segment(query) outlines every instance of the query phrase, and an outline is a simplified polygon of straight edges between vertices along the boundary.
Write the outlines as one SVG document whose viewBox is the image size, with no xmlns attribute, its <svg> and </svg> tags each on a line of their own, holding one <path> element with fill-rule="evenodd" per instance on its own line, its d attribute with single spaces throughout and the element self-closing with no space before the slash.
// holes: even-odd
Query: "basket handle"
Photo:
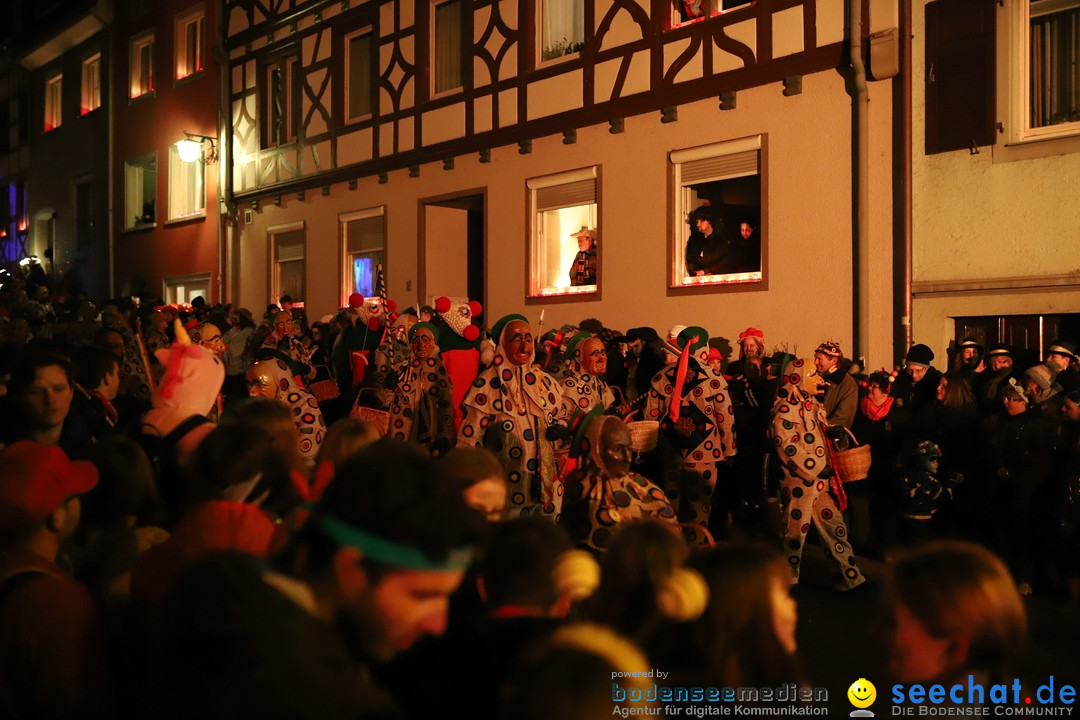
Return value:
<svg viewBox="0 0 1080 720">
<path fill-rule="evenodd" d="M 853 442 L 853 447 L 859 447 L 860 444 L 852 432 L 848 427 L 844 426 L 845 431 Z"/>
</svg>

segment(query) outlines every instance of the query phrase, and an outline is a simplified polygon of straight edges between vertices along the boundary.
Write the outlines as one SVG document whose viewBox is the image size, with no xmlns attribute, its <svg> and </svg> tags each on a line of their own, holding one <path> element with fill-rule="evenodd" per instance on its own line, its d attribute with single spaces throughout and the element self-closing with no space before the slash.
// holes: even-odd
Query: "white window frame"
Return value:
<svg viewBox="0 0 1080 720">
<path fill-rule="evenodd" d="M 379 253 L 379 260 L 376 265 L 386 268 L 386 205 L 339 214 L 339 242 L 341 262 L 341 274 L 340 278 L 341 292 L 341 307 L 347 307 L 349 296 L 356 291 L 352 270 L 352 257 Z M 379 217 L 382 222 L 382 246 L 378 248 L 371 248 L 350 250 L 348 239 L 348 225 L 352 222 L 374 219 Z M 373 293 L 375 288 L 373 283 Z"/>
<path fill-rule="evenodd" d="M 669 245 L 670 267 L 669 287 L 674 288 L 704 285 L 727 285 L 741 283 L 758 283 L 763 280 L 765 268 L 765 215 L 766 181 L 764 155 L 764 139 L 761 134 L 749 137 L 730 140 L 697 147 L 672 151 L 669 156 L 673 181 L 672 215 L 671 219 L 672 235 Z M 760 267 L 756 272 L 737 272 L 687 277 L 686 272 L 686 246 L 690 236 L 689 215 L 700 205 L 695 203 L 692 186 L 750 176 L 757 174 L 761 179 L 761 191 L 759 199 L 759 225 L 756 229 L 761 246 Z M 749 172 L 748 167 L 724 168 L 723 158 L 748 157 L 747 153 L 756 153 L 756 172 Z M 727 229 L 736 234 L 740 229 L 736 227 Z"/>
<path fill-rule="evenodd" d="M 101 107 L 101 53 L 99 52 L 84 59 L 82 63 L 81 84 L 81 95 L 80 114 L 85 115 Z"/>
<path fill-rule="evenodd" d="M 211 300 L 211 273 L 206 272 L 180 276 L 164 277 L 162 283 L 162 297 L 167 304 L 190 304 L 193 299 L 200 296 L 209 304 Z"/>
<path fill-rule="evenodd" d="M 206 181 L 205 162 L 202 156 L 193 162 L 185 162 L 180 157 L 178 146 L 174 143 L 169 148 L 168 220 L 186 220 L 196 217 L 206 217 Z M 186 198 L 181 194 L 187 194 Z"/>
<path fill-rule="evenodd" d="M 181 80 L 203 72 L 205 68 L 205 8 L 200 5 L 177 16 L 175 24 L 174 43 L 174 74 L 175 80 Z M 189 44 L 189 37 L 193 31 L 195 36 L 194 53 L 194 58 L 188 56 Z"/>
<path fill-rule="evenodd" d="M 1004 110 L 1007 121 L 1007 143 L 1018 144 L 1080 135 L 1080 121 L 1034 128 L 1030 127 L 1030 92 L 1031 84 L 1030 35 L 1031 9 L 1029 0 L 1008 0 L 1005 10 L 1007 14 L 1005 52 L 1006 72 L 1005 92 L 999 94 L 1004 97 Z M 1049 5 L 1040 4 L 1044 12 L 1051 12 L 1074 8 L 1080 5 L 1079 0 L 1042 0 Z"/>
<path fill-rule="evenodd" d="M 161 210 L 156 206 L 157 170 L 157 152 L 151 152 L 125 161 L 124 198 L 124 216 L 123 229 L 128 230 L 136 230 L 154 227 Z M 147 221 L 143 219 L 144 215 L 142 211 L 147 202 L 144 173 L 151 165 L 154 172 L 154 186 L 151 199 L 154 203 L 154 216 L 153 221 Z M 137 188 L 138 195 L 132 195 Z M 134 171 L 141 168 L 141 172 Z M 132 185 L 138 183 L 137 187 Z"/>
<path fill-rule="evenodd" d="M 46 79 L 44 109 L 44 131 L 48 132 L 59 128 L 62 123 L 63 93 L 62 72 L 58 72 Z"/>
<path fill-rule="evenodd" d="M 533 298 L 592 294 L 600 291 L 600 270 L 598 261 L 596 285 L 570 286 L 569 273 L 578 250 L 576 241 L 570 236 L 584 225 L 597 231 L 600 217 L 599 166 L 594 166 L 528 179 L 526 185 L 528 196 L 528 272 L 527 297 Z M 566 188 L 588 182 L 592 182 L 594 202 L 590 204 L 582 203 L 560 207 L 544 201 L 541 197 L 559 188 Z M 557 272 L 543 267 L 550 263 L 549 243 L 556 241 L 551 235 L 557 235 L 560 246 L 560 266 Z M 545 213 L 567 211 L 558 229 L 546 228 L 541 216 Z M 546 275 L 554 275 L 555 280 L 548 283 Z M 561 258 L 568 258 L 568 262 L 563 262 Z"/>
<path fill-rule="evenodd" d="M 352 122 L 369 118 L 373 115 L 373 94 L 374 68 L 370 62 L 371 58 L 369 53 L 368 77 L 364 80 L 364 87 L 359 89 L 367 94 L 367 110 L 354 114 L 352 110 L 352 100 L 358 89 L 354 86 L 352 74 L 352 42 L 357 39 L 366 37 L 369 44 L 368 51 L 372 53 L 372 45 L 375 41 L 373 27 L 366 26 L 348 34 L 344 37 L 345 63 L 345 105 L 344 109 L 346 122 Z"/>
<path fill-rule="evenodd" d="M 307 244 L 306 225 L 304 221 L 290 223 L 269 227 L 267 233 L 270 257 L 270 296 L 267 303 L 277 304 L 278 299 L 285 293 L 281 285 L 280 260 L 278 254 L 278 236 L 299 231 L 304 233 L 303 243 L 304 247 L 301 257 L 287 259 L 287 261 L 301 260 L 304 264 L 304 292 L 306 296 L 306 248 Z M 306 301 L 307 297 L 299 297 L 298 291 L 290 288 L 289 293 L 294 297 L 296 306 Z"/>
<path fill-rule="evenodd" d="M 130 42 L 129 65 L 129 97 L 133 99 L 153 95 L 155 86 L 154 53 L 155 36 L 153 32 L 148 32 L 135 36 Z M 144 58 L 144 48 L 146 52 Z"/>
<path fill-rule="evenodd" d="M 460 12 L 464 14 L 467 8 L 465 0 L 433 0 L 430 5 L 430 55 L 431 59 L 430 88 L 433 97 L 442 96 L 461 91 L 464 86 L 466 68 L 464 58 L 467 45 L 462 22 L 459 30 L 458 43 L 456 60 L 458 64 L 459 77 L 456 85 L 441 88 L 437 87 L 439 58 L 439 49 L 437 45 L 438 35 L 438 29 L 436 21 L 437 11 L 441 7 L 456 3 Z"/>
<path fill-rule="evenodd" d="M 536 5 L 537 39 L 536 57 L 538 65 L 542 65 L 559 62 L 578 57 L 588 38 L 588 30 L 585 26 L 585 14 L 586 0 L 537 0 Z M 546 34 L 545 11 L 549 3 L 554 4 L 563 3 L 576 4 L 580 6 L 581 17 L 575 20 L 575 24 L 580 23 L 580 37 L 566 37 L 568 46 L 578 45 L 577 49 L 548 57 L 545 57 Z M 579 28 L 575 27 L 570 33 L 575 36 Z M 556 41 L 560 41 L 564 38 L 560 38 Z"/>
</svg>

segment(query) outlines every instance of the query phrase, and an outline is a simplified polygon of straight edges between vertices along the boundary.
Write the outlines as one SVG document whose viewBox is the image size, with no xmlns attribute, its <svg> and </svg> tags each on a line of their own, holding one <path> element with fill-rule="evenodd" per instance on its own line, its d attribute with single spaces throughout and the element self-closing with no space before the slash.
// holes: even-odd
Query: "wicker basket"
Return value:
<svg viewBox="0 0 1080 720">
<path fill-rule="evenodd" d="M 389 411 L 379 410 L 363 406 L 354 405 L 350 412 L 350 417 L 362 420 L 372 424 L 383 437 L 388 433 L 390 416 Z"/>
<path fill-rule="evenodd" d="M 631 435 L 631 444 L 635 452 L 639 454 L 643 454 L 651 451 L 656 448 L 659 434 L 660 422 L 653 420 L 640 420 L 626 423 Z"/>
<path fill-rule="evenodd" d="M 849 429 L 845 428 L 854 446 L 846 450 L 835 452 L 833 458 L 834 469 L 840 478 L 842 482 L 854 482 L 867 478 L 869 469 L 871 465 L 871 450 L 868 444 L 859 445 L 855 437 Z"/>
</svg>

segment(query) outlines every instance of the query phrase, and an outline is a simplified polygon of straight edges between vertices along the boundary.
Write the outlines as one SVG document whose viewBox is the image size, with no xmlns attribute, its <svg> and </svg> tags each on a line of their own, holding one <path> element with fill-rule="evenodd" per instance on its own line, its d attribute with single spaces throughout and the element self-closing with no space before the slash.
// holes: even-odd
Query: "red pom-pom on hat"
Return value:
<svg viewBox="0 0 1080 720">
<path fill-rule="evenodd" d="M 482 306 L 479 302 L 475 301 L 470 301 L 468 305 L 472 317 L 476 317 L 482 314 Z"/>
<path fill-rule="evenodd" d="M 396 303 L 392 300 L 388 300 L 386 304 L 386 310 L 388 314 L 393 314 L 396 310 Z"/>
<path fill-rule="evenodd" d="M 364 303 L 364 296 L 358 293 L 354 293 L 349 296 L 348 303 L 349 307 L 355 309 L 360 307 Z"/>
<path fill-rule="evenodd" d="M 379 329 L 379 323 L 377 317 L 371 317 L 368 322 L 368 329 L 371 331 L 375 331 Z"/>
<path fill-rule="evenodd" d="M 465 328 L 462 334 L 465 340 L 472 342 L 476 341 L 479 336 L 479 329 L 474 325 L 470 325 Z"/>
<path fill-rule="evenodd" d="M 445 313 L 450 310 L 452 305 L 450 299 L 444 296 L 436 300 L 435 308 L 437 312 L 441 313 Z"/>
</svg>

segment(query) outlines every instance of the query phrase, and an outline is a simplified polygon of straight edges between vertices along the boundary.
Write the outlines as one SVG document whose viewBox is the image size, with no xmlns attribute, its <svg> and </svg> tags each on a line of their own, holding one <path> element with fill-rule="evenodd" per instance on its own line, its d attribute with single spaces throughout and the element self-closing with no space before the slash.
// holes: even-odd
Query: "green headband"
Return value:
<svg viewBox="0 0 1080 720">
<path fill-rule="evenodd" d="M 439 334 L 437 326 L 429 322 L 417 322 L 408 330 L 408 338 L 411 342 L 416 331 L 421 328 L 429 330 L 437 343 Z"/>
<path fill-rule="evenodd" d="M 508 314 L 499 319 L 492 328 L 492 339 L 497 345 L 501 345 L 501 335 L 503 330 L 508 323 L 516 320 L 524 322 L 528 325 L 529 321 L 524 315 L 518 314 Z"/>
<path fill-rule="evenodd" d="M 566 347 L 565 356 L 569 358 L 572 358 L 579 344 L 585 340 L 592 337 L 592 334 L 586 331 L 580 331 L 571 337 Z"/>
<path fill-rule="evenodd" d="M 420 549 L 375 536 L 361 530 L 348 523 L 328 515 L 320 515 L 319 521 L 324 531 L 339 544 L 360 549 L 366 558 L 392 567 L 425 571 L 450 571 L 467 569 L 473 560 L 473 547 L 458 548 L 451 551 L 444 562 L 431 561 Z"/>
</svg>

